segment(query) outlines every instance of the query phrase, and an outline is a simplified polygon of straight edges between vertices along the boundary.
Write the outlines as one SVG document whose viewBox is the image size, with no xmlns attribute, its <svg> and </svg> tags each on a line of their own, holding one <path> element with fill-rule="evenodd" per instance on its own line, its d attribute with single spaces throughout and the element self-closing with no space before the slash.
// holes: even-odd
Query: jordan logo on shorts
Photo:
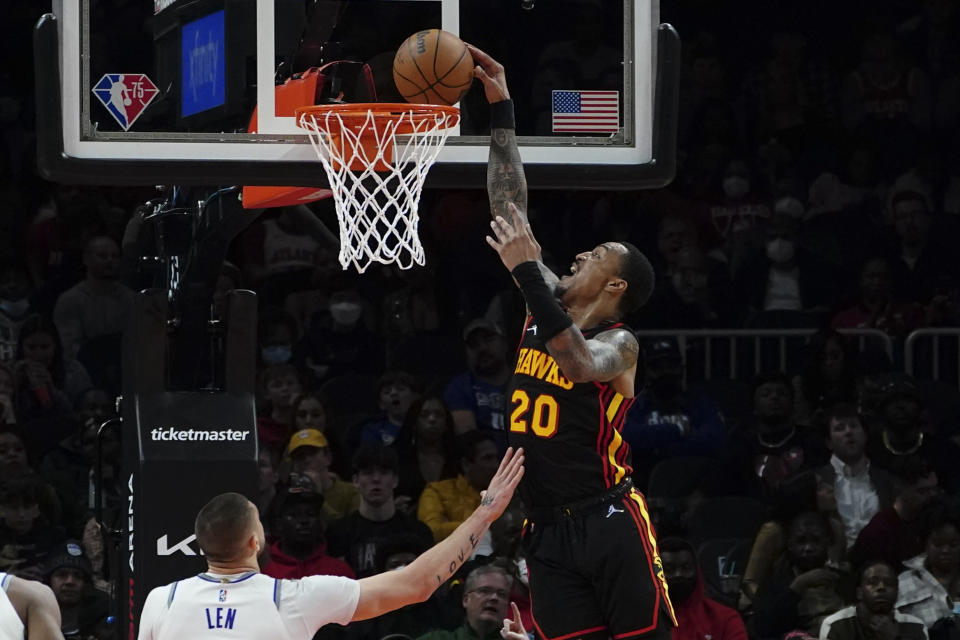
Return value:
<svg viewBox="0 0 960 640">
<path fill-rule="evenodd" d="M 620 513 L 624 511 L 623 509 L 618 509 L 613 505 L 609 505 L 608 511 L 605 517 L 607 518 L 611 517 L 614 513 Z"/>
</svg>

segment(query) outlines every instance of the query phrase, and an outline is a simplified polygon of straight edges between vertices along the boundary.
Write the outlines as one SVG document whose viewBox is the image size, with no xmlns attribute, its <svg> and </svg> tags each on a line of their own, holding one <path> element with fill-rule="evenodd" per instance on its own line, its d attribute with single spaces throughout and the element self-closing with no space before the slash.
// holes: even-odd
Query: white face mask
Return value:
<svg viewBox="0 0 960 640">
<path fill-rule="evenodd" d="M 9 316 L 14 317 L 19 317 L 25 314 L 29 308 L 29 300 L 25 298 L 18 300 L 0 300 L 0 309 Z"/>
<path fill-rule="evenodd" d="M 767 242 L 766 249 L 766 255 L 774 264 L 782 264 L 790 262 L 794 258 L 795 252 L 795 243 L 790 240 L 786 240 L 782 238 L 776 238 Z"/>
<path fill-rule="evenodd" d="M 528 570 L 527 563 L 525 558 L 522 557 L 515 561 L 517 568 L 517 575 L 518 579 L 524 586 L 528 586 Z"/>
<path fill-rule="evenodd" d="M 338 302 L 330 305 L 329 309 L 331 316 L 336 323 L 343 325 L 354 325 L 360 318 L 362 313 L 362 309 L 361 305 L 351 302 Z"/>
<path fill-rule="evenodd" d="M 722 184 L 725 195 L 730 198 L 735 199 L 741 198 L 749 192 L 750 188 L 750 181 L 744 177 L 738 176 L 729 176 L 724 179 Z"/>
</svg>

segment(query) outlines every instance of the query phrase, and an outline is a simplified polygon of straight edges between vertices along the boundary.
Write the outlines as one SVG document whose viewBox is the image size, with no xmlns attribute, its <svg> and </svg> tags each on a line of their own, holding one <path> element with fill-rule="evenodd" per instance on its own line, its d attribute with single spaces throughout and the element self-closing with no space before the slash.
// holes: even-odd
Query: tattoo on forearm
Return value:
<svg viewBox="0 0 960 640">
<path fill-rule="evenodd" d="M 494 499 L 492 495 L 490 493 L 486 493 L 482 499 L 480 504 L 483 506 L 488 506 L 493 503 Z"/>
<path fill-rule="evenodd" d="M 469 543 L 469 547 L 458 550 L 456 555 L 450 561 L 447 570 L 447 576 L 436 575 L 438 586 L 455 574 L 456 572 L 471 555 L 473 551 L 478 545 L 481 539 L 480 532 L 471 532 L 468 537 Z"/>
<path fill-rule="evenodd" d="M 488 163 L 487 178 L 487 187 L 492 216 L 500 215 L 516 224 L 521 221 L 511 220 L 508 204 L 512 202 L 516 205 L 522 216 L 526 217 L 527 205 L 527 184 L 517 144 L 515 131 L 511 129 L 492 129 Z"/>
<path fill-rule="evenodd" d="M 639 350 L 639 345 L 633 336 L 623 331 L 616 331 L 595 336 L 597 341 L 611 346 L 613 349 L 594 355 L 594 365 L 598 379 L 617 374 L 627 369 L 637 362 Z"/>
<path fill-rule="evenodd" d="M 635 338 L 627 332 L 615 331 L 600 334 L 593 339 L 593 346 L 583 339 L 582 335 L 576 327 L 572 326 L 549 341 L 547 346 L 550 353 L 559 364 L 565 375 L 577 377 L 586 376 L 594 380 L 607 380 L 630 368 L 637 362 L 639 346 Z"/>
</svg>

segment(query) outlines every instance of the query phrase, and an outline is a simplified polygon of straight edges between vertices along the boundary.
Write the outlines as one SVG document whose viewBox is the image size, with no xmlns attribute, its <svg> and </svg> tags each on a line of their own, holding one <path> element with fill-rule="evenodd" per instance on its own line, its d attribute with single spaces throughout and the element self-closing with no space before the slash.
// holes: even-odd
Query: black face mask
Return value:
<svg viewBox="0 0 960 640">
<path fill-rule="evenodd" d="M 693 593 L 697 584 L 697 578 L 685 578 L 676 577 L 668 580 L 668 592 L 672 603 L 676 605 L 683 604 Z"/>
<path fill-rule="evenodd" d="M 676 398 L 682 391 L 682 377 L 668 374 L 656 377 L 649 380 L 648 385 L 651 391 L 658 399 L 665 400 Z"/>
</svg>

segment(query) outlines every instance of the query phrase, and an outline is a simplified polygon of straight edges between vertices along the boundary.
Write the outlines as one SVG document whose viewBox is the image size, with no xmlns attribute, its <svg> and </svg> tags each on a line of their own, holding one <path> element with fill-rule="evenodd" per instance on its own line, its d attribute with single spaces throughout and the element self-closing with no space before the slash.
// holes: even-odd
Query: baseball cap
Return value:
<svg viewBox="0 0 960 640">
<path fill-rule="evenodd" d="M 463 331 L 462 336 L 464 341 L 468 341 L 469 337 L 474 331 L 482 329 L 497 335 L 504 336 L 503 332 L 497 324 L 487 318 L 481 317 L 473 320 L 467 324 Z"/>
<path fill-rule="evenodd" d="M 47 554 L 43 561 L 45 581 L 49 581 L 53 573 L 62 568 L 72 568 L 80 570 L 88 581 L 92 581 L 93 570 L 89 559 L 85 556 L 80 542 L 75 540 L 69 540 L 63 543 Z"/>
<path fill-rule="evenodd" d="M 328 448 L 329 442 L 322 432 L 316 429 L 303 429 L 294 433 L 291 437 L 288 447 L 288 454 L 301 447 L 309 446 L 319 448 Z"/>
<path fill-rule="evenodd" d="M 286 486 L 280 497 L 278 507 L 278 511 L 291 504 L 299 502 L 305 502 L 314 504 L 318 508 L 322 508 L 324 501 L 324 496 L 318 489 L 311 477 L 305 474 L 293 472 L 289 474 Z"/>
</svg>

